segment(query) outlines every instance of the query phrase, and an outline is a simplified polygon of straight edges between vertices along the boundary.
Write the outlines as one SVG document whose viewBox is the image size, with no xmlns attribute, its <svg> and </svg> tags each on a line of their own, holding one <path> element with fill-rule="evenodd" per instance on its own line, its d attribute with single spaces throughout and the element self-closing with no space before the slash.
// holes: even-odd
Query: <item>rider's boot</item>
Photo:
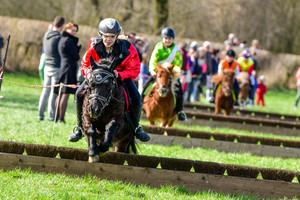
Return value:
<svg viewBox="0 0 300 200">
<path fill-rule="evenodd" d="M 146 142 L 150 140 L 151 138 L 143 129 L 141 125 L 140 126 L 139 122 L 141 111 L 141 105 L 132 105 L 132 109 L 130 113 L 130 119 L 134 127 L 135 135 L 136 138 L 143 142 Z"/>
<path fill-rule="evenodd" d="M 76 142 L 80 140 L 83 136 L 82 121 L 82 109 L 83 101 L 80 101 L 76 102 L 77 121 L 77 126 L 74 127 L 73 132 L 69 137 L 69 139 L 67 139 L 71 142 Z"/>
<path fill-rule="evenodd" d="M 178 111 L 177 116 L 178 114 L 178 120 L 182 121 L 186 121 L 187 119 L 187 117 L 184 111 L 183 110 L 183 100 L 182 96 L 181 96 L 177 94 L 176 97 L 176 110 Z"/>
<path fill-rule="evenodd" d="M 184 111 L 183 110 L 183 93 L 181 84 L 179 79 L 178 78 L 176 85 L 175 83 L 174 92 L 176 100 L 176 104 L 175 106 L 177 111 L 178 119 L 178 120 L 182 121 L 186 121 L 187 119 L 187 117 Z"/>
<path fill-rule="evenodd" d="M 214 104 L 215 102 L 215 98 L 217 89 L 219 85 L 215 85 L 213 89 L 213 92 L 211 97 L 209 101 L 209 103 L 210 103 Z"/>
</svg>

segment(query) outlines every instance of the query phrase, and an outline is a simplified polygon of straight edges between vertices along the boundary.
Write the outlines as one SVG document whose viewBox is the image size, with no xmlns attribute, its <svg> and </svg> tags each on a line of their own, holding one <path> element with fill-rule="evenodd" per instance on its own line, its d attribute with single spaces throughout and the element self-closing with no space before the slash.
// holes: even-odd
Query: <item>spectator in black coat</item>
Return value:
<svg viewBox="0 0 300 200">
<path fill-rule="evenodd" d="M 61 64 L 59 74 L 59 79 L 58 83 L 77 85 L 77 67 L 78 69 L 77 61 L 79 61 L 80 57 L 79 53 L 81 46 L 79 42 L 79 39 L 75 36 L 78 31 L 78 25 L 73 23 L 74 22 L 70 22 L 66 24 L 65 29 L 59 42 L 58 47 L 59 53 L 61 57 Z M 56 106 L 58 106 L 57 121 L 65 123 L 64 117 L 66 111 L 69 94 L 75 94 L 77 88 L 63 87 L 62 86 L 60 98 L 56 98 Z"/>
</svg>

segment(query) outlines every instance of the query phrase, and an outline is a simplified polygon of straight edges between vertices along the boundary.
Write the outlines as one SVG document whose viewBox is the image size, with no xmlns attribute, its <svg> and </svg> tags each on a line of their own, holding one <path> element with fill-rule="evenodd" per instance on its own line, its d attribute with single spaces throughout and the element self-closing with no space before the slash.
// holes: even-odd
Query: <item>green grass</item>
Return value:
<svg viewBox="0 0 300 200">
<path fill-rule="evenodd" d="M 210 192 L 190 193 L 183 188 L 177 187 L 163 187 L 158 189 L 154 189 L 144 186 L 137 186 L 116 181 L 108 181 L 89 176 L 81 178 L 62 175 L 35 173 L 28 170 L 22 171 L 16 170 L 6 172 L 0 171 L 0 199 L 94 199 L 98 198 L 107 199 L 164 199 L 168 198 L 173 199 L 257 199 L 249 196 L 236 196 Z M 55 124 L 46 120 L 40 122 L 37 120 L 38 114 L 38 103 L 41 89 L 17 86 L 3 81 L 2 89 L 0 93 L 4 98 L 0 99 L 0 140 L 9 140 L 14 141 L 72 147 L 87 149 L 87 142 L 83 139 L 76 143 L 72 143 L 68 142 L 68 137 L 76 123 L 75 106 L 73 100 L 74 96 L 70 96 L 66 117 L 67 124 Z M 253 156 L 246 153 L 225 153 L 210 149 L 198 148 L 185 149 L 180 146 L 168 146 L 144 144 L 139 144 L 139 153 L 143 155 L 157 156 L 219 162 L 233 164 L 248 165 L 260 167 L 267 167 L 285 169 L 300 171 L 300 160 Z M 39 78 L 30 76 L 11 74 L 5 74 L 4 79 L 11 80 L 17 82 L 35 85 L 40 84 Z M 189 128 L 194 130 L 205 129 L 213 131 L 227 132 L 231 133 L 235 131 L 240 134 L 255 134 L 262 136 L 273 137 L 273 135 L 266 133 L 254 133 L 247 131 L 239 131 L 232 129 L 225 128 L 221 129 L 211 129 L 210 127 L 186 126 L 175 124 L 182 128 Z M 286 100 L 289 91 L 282 91 L 283 94 L 274 93 L 272 94 L 279 97 L 267 96 L 279 100 L 274 103 Z M 287 137 L 277 136 L 278 138 L 295 139 L 300 140 L 299 137 Z M 290 110 L 289 105 L 284 106 L 282 110 Z M 265 109 L 274 105 L 270 101 L 269 104 Z M 142 124 L 148 124 L 144 120 Z M 273 91 L 269 91 L 270 96 Z"/>
</svg>

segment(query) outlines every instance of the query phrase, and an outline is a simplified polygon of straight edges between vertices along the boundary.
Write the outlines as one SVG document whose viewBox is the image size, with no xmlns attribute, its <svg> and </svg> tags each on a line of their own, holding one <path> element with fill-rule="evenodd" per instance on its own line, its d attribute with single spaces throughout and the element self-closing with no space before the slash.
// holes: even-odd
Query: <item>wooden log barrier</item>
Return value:
<svg viewBox="0 0 300 200">
<path fill-rule="evenodd" d="M 300 148 L 283 147 L 277 146 L 265 145 L 261 145 L 245 143 L 237 143 L 228 141 L 214 140 L 195 138 L 190 138 L 175 136 L 167 136 L 155 134 L 150 134 L 151 140 L 146 143 L 165 145 L 169 146 L 174 145 L 181 145 L 186 148 L 196 147 L 209 148 L 215 149 L 219 151 L 230 152 L 248 152 L 254 155 L 263 156 L 267 156 L 287 158 L 300 158 Z M 136 141 L 140 143 L 142 142 Z"/>
<path fill-rule="evenodd" d="M 182 186 L 193 192 L 204 190 L 211 190 L 224 193 L 233 194 L 253 194 L 258 197 L 267 198 L 279 198 L 288 197 L 286 198 L 300 197 L 300 184 L 291 182 L 278 181 L 230 176 L 200 173 L 160 169 L 108 164 L 104 163 L 95 163 L 91 164 L 84 161 L 35 156 L 22 155 L 16 154 L 0 153 L 0 168 L 4 170 L 12 170 L 16 168 L 26 169 L 30 167 L 33 171 L 49 173 L 63 173 L 81 176 L 89 174 L 105 179 L 112 180 L 116 180 L 138 184 L 144 184 L 153 187 L 161 187 L 161 185 L 165 185 Z"/>
</svg>

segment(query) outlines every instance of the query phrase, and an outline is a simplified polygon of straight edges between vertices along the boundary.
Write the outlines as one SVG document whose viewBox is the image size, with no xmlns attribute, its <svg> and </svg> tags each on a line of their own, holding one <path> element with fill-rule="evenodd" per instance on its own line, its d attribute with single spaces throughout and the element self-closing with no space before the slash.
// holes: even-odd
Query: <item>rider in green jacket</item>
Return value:
<svg viewBox="0 0 300 200">
<path fill-rule="evenodd" d="M 174 43 L 175 33 L 175 32 L 172 28 L 168 27 L 167 27 L 162 30 L 161 34 L 162 38 L 162 41 L 158 42 L 155 47 L 152 53 L 149 64 L 149 70 L 151 74 L 151 75 L 146 83 L 145 82 L 144 89 L 142 95 L 142 99 L 147 94 L 144 94 L 148 86 L 155 81 L 155 79 L 157 68 L 157 63 L 161 64 L 165 62 L 168 62 L 172 64 L 176 67 L 181 69 L 182 65 L 182 56 L 180 50 L 180 49 L 177 44 Z M 176 109 L 178 113 L 178 119 L 183 121 L 187 120 L 186 114 L 184 113 L 183 108 L 183 94 L 182 87 L 179 77 L 176 81 L 174 89 L 174 93 L 176 97 Z"/>
</svg>

